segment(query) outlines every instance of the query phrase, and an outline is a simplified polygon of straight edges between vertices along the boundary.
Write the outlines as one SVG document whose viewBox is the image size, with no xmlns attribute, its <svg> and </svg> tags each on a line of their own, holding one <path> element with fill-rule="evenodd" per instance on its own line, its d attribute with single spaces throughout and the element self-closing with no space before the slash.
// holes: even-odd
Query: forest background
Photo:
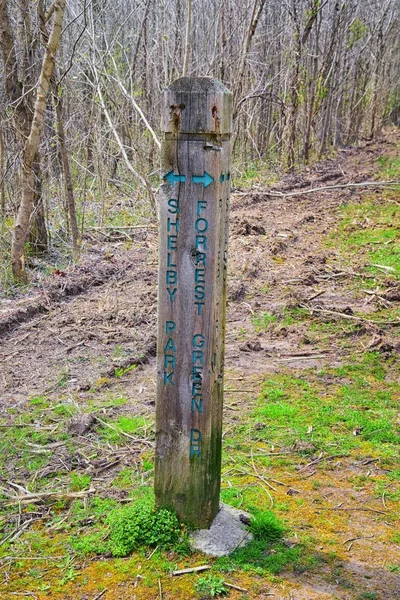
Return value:
<svg viewBox="0 0 400 600">
<path fill-rule="evenodd" d="M 97 228 L 128 227 L 154 225 L 156 209 L 155 191 L 159 181 L 160 107 L 162 89 L 181 75 L 218 77 L 234 94 L 233 183 L 236 187 L 250 181 L 253 174 L 261 171 L 267 184 L 276 181 L 280 173 L 333 154 L 337 148 L 355 144 L 362 138 L 375 138 L 384 123 L 398 123 L 400 110 L 399 60 L 400 40 L 400 4 L 398 0 L 272 0 L 221 1 L 143 0 L 89 0 L 21 1 L 0 0 L 0 212 L 1 216 L 0 263 L 0 284 L 9 289 L 13 282 L 38 277 L 78 255 L 82 240 Z"/>
</svg>

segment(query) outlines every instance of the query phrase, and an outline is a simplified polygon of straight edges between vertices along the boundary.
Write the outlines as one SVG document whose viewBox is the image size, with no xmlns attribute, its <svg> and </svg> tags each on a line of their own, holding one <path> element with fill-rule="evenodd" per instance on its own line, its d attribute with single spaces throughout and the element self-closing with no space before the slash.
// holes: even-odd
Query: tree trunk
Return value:
<svg viewBox="0 0 400 600">
<path fill-rule="evenodd" d="M 59 147 L 59 154 L 61 161 L 61 166 L 63 179 L 65 198 L 65 203 L 72 237 L 74 256 L 76 257 L 79 251 L 79 233 L 76 212 L 76 208 L 73 190 L 73 185 L 66 143 L 63 116 L 63 105 L 62 98 L 58 92 L 58 88 L 54 84 L 53 96 L 56 114 L 57 135 Z"/>
<path fill-rule="evenodd" d="M 287 158 L 287 170 L 292 171 L 295 167 L 297 132 L 297 124 L 298 110 L 300 102 L 301 76 L 301 66 L 303 51 L 319 13 L 322 8 L 319 4 L 318 0 L 315 0 L 308 20 L 304 27 L 302 34 L 301 31 L 301 20 L 297 10 L 295 0 L 292 4 L 292 18 L 294 19 L 296 32 L 295 37 L 295 45 L 294 49 L 295 61 L 289 86 L 290 94 L 290 103 L 287 130 L 286 146 Z"/>
<path fill-rule="evenodd" d="M 42 186 L 42 172 L 39 151 L 37 151 L 33 162 L 34 189 L 33 192 L 33 208 L 30 221 L 29 236 L 30 251 L 34 254 L 39 255 L 45 253 L 48 247 L 48 237 L 46 223 L 45 212 L 43 203 Z"/>
<path fill-rule="evenodd" d="M 29 135 L 22 156 L 22 197 L 17 215 L 12 238 L 11 259 L 13 274 L 16 280 L 27 280 L 25 265 L 25 245 L 32 216 L 32 212 L 35 190 L 35 183 L 34 166 L 37 155 L 43 124 L 50 81 L 53 72 L 56 52 L 60 41 L 66 0 L 55 0 L 54 5 L 53 25 L 43 59 L 42 67 L 37 89 L 34 112 Z"/>
<path fill-rule="evenodd" d="M 236 85 L 234 92 L 234 112 L 233 119 L 237 117 L 237 107 L 244 85 L 247 60 L 251 47 L 252 41 L 255 34 L 266 0 L 260 0 L 260 4 L 258 4 L 258 0 L 254 0 L 251 16 L 247 31 L 244 38 L 244 42 L 241 54 Z"/>
<path fill-rule="evenodd" d="M 192 4 L 192 0 L 187 0 L 187 17 L 186 24 L 185 45 L 184 62 L 183 66 L 182 77 L 186 77 L 188 74 L 189 65 L 190 51 L 190 42 L 191 22 Z"/>
<path fill-rule="evenodd" d="M 5 187 L 5 149 L 4 138 L 2 128 L 0 125 L 0 215 L 4 218 L 6 210 Z"/>
</svg>

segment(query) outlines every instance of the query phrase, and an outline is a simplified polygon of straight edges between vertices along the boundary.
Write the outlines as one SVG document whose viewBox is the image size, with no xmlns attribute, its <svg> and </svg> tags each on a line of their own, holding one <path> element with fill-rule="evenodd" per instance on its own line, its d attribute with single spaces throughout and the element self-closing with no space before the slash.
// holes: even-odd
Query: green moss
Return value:
<svg viewBox="0 0 400 600">
<path fill-rule="evenodd" d="M 279 374 L 265 381 L 262 394 L 253 413 L 252 420 L 248 425 L 238 428 L 238 433 L 246 431 L 249 438 L 260 441 L 268 440 L 278 445 L 291 446 L 300 440 L 315 449 L 329 453 L 346 454 L 358 448 L 367 453 L 372 451 L 382 457 L 395 456 L 400 432 L 396 417 L 400 392 L 400 385 L 394 381 L 386 381 L 391 361 L 385 361 L 379 353 L 367 353 L 357 362 L 346 364 L 339 368 L 326 370 L 315 377 L 311 371 L 304 373 L 304 378 L 298 378 L 285 374 Z"/>
<path fill-rule="evenodd" d="M 82 557 L 84 556 L 105 554 L 108 550 L 109 545 L 107 541 L 108 533 L 107 528 L 102 528 L 102 529 L 86 535 L 76 536 L 71 536 L 69 541 L 72 549 L 77 555 Z"/>
</svg>

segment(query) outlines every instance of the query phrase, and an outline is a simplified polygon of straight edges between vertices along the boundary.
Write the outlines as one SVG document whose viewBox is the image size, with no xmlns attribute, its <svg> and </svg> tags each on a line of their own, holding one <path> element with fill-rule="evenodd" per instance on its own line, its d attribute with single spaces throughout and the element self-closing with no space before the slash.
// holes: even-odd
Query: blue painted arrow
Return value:
<svg viewBox="0 0 400 600">
<path fill-rule="evenodd" d="M 203 176 L 192 176 L 192 182 L 195 183 L 199 183 L 203 184 L 204 188 L 208 186 L 214 182 L 214 178 L 209 174 L 205 171 Z"/>
<path fill-rule="evenodd" d="M 221 173 L 219 180 L 221 184 L 222 183 L 226 180 L 227 181 L 231 180 L 230 179 L 230 172 L 228 172 L 225 174 Z"/>
<path fill-rule="evenodd" d="M 174 173 L 174 171 L 170 171 L 170 172 L 166 174 L 163 178 L 163 179 L 167 180 L 170 185 L 171 185 L 176 182 L 185 182 L 186 180 L 186 176 L 177 174 Z"/>
</svg>

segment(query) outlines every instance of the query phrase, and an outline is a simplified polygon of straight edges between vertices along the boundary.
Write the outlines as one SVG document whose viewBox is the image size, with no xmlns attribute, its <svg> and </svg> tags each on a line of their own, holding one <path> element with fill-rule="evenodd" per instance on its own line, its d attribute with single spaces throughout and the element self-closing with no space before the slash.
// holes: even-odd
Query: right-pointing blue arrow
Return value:
<svg viewBox="0 0 400 600">
<path fill-rule="evenodd" d="M 199 183 L 203 184 L 204 188 L 208 186 L 214 182 L 214 178 L 209 174 L 205 171 L 203 176 L 192 176 L 192 182 L 195 183 Z"/>
</svg>

